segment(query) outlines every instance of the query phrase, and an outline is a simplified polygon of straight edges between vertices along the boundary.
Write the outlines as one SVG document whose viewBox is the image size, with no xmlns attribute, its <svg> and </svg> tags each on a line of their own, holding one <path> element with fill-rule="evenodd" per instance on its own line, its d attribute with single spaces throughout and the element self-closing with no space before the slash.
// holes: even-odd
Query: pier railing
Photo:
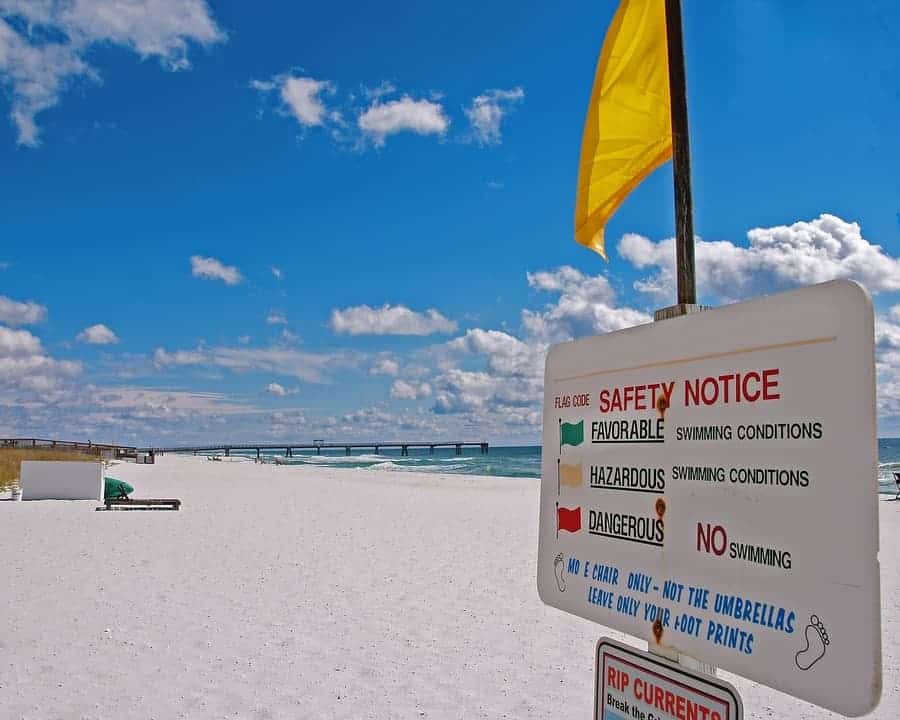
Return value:
<svg viewBox="0 0 900 720">
<path fill-rule="evenodd" d="M 38 438 L 0 438 L 0 448 L 31 449 L 64 449 L 103 453 L 110 453 L 118 457 L 128 457 L 135 456 L 139 449 L 135 446 L 129 446 L 110 443 L 99 443 L 91 441 L 72 441 Z"/>
<path fill-rule="evenodd" d="M 353 449 L 373 450 L 376 455 L 383 449 L 400 449 L 402 456 L 408 456 L 410 448 L 428 448 L 430 454 L 434 454 L 435 448 L 455 448 L 455 455 L 462 455 L 464 447 L 478 447 L 481 455 L 489 452 L 489 444 L 485 442 L 385 442 L 363 443 L 328 443 L 324 442 L 304 443 L 276 443 L 216 444 L 153 448 L 142 449 L 141 451 L 153 454 L 172 453 L 223 453 L 227 457 L 232 452 L 256 452 L 257 458 L 261 457 L 262 451 L 282 451 L 286 457 L 292 457 L 295 451 L 315 451 L 317 455 L 321 455 L 323 450 L 344 450 L 346 456 L 351 456 Z"/>
</svg>

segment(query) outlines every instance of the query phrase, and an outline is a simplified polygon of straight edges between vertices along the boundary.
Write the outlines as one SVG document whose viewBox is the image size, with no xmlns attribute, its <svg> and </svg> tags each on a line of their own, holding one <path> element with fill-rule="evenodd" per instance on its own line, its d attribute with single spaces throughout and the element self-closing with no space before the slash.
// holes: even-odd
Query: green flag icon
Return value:
<svg viewBox="0 0 900 720">
<path fill-rule="evenodd" d="M 566 445 L 577 446 L 584 442 L 584 421 L 582 420 L 577 423 L 568 423 L 562 422 L 560 425 L 560 445 Z"/>
</svg>

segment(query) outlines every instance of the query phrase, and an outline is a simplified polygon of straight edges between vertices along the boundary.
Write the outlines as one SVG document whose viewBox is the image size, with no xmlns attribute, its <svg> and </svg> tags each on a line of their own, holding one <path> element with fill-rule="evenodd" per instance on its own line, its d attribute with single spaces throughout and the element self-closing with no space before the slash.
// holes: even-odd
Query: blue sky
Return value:
<svg viewBox="0 0 900 720">
<path fill-rule="evenodd" d="M 645 322 L 655 308 L 671 304 L 672 169 L 665 165 L 633 194 L 607 227 L 610 263 L 573 243 L 572 224 L 578 148 L 596 60 L 615 2 L 398 4 L 208 3 L 198 0 L 117 3 L 0 0 L 0 175 L 3 179 L 0 234 L 0 435 L 42 435 L 159 443 L 231 437 L 266 439 L 441 437 L 531 443 L 539 438 L 543 356 L 549 343 Z M 684 2 L 700 300 L 716 304 L 837 277 L 854 277 L 870 287 L 878 312 L 879 412 L 882 434 L 900 435 L 900 124 L 900 76 L 895 35 L 900 9 L 888 2 L 698 2 Z"/>
</svg>

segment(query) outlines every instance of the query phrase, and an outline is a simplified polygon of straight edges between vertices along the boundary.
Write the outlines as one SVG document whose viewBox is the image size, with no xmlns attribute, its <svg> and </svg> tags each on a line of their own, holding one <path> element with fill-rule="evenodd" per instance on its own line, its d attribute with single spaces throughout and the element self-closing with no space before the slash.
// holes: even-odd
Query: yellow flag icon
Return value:
<svg viewBox="0 0 900 720">
<path fill-rule="evenodd" d="M 572 487 L 577 487 L 581 485 L 583 480 L 582 468 L 582 464 L 573 465 L 561 463 L 559 467 L 561 485 Z"/>
<path fill-rule="evenodd" d="M 582 139 L 575 213 L 575 235 L 578 243 L 596 251 L 605 258 L 604 227 L 629 193 L 647 176 L 672 156 L 672 142 L 666 28 L 665 0 L 621 0 L 605 38 L 597 67 Z"/>
</svg>

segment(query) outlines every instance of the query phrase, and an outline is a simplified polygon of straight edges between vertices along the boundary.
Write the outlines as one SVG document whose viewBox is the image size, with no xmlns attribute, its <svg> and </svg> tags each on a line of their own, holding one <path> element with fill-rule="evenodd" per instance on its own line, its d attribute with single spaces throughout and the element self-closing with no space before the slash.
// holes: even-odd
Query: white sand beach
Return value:
<svg viewBox="0 0 900 720">
<path fill-rule="evenodd" d="M 119 464 L 108 473 L 133 484 L 141 497 L 179 497 L 184 502 L 180 512 L 95 512 L 95 501 L 0 502 L 0 568 L 0 718 L 82 718 L 591 718 L 594 646 L 599 635 L 624 636 L 542 605 L 535 587 L 539 482 L 531 480 L 270 465 L 165 456 L 154 466 Z M 900 717 L 898 587 L 900 563 L 900 504 L 880 498 L 882 565 L 884 694 L 873 719 Z M 723 673 L 741 692 L 747 718 L 824 718 L 837 716 L 774 691 Z"/>
</svg>

